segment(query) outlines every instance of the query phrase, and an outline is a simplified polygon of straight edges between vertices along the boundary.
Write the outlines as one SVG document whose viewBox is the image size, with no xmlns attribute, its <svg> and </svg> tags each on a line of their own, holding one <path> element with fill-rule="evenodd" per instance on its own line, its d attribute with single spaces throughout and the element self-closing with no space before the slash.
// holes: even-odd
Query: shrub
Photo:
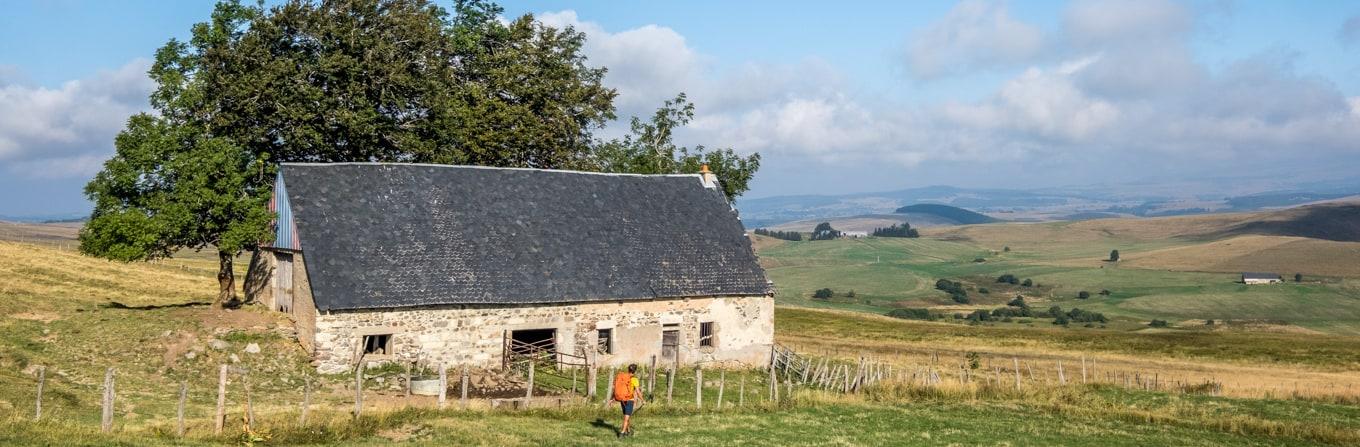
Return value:
<svg viewBox="0 0 1360 447">
<path fill-rule="evenodd" d="M 961 313 L 955 313 L 951 316 L 956 320 L 960 320 L 964 318 L 964 315 Z"/>
<path fill-rule="evenodd" d="M 1149 323 L 1149 327 L 1164 328 L 1169 326 L 1168 322 L 1164 320 L 1154 319 Z"/>
<path fill-rule="evenodd" d="M 935 285 L 935 288 L 946 292 L 950 295 L 952 300 L 957 303 L 964 304 L 968 304 L 970 300 L 962 283 L 948 280 L 946 279 L 938 279 Z"/>
<path fill-rule="evenodd" d="M 1091 294 L 1087 291 L 1080 291 L 1077 296 L 1078 299 L 1086 299 L 1090 298 Z"/>
<path fill-rule="evenodd" d="M 819 299 L 827 299 L 832 298 L 834 294 L 832 290 L 828 288 L 822 288 L 824 289 L 819 289 L 814 293 L 813 297 Z"/>
<path fill-rule="evenodd" d="M 1297 283 L 1302 281 L 1303 277 L 1301 273 L 1296 273 L 1294 276 L 1294 281 Z"/>
<path fill-rule="evenodd" d="M 984 258 L 978 257 L 973 260 L 973 262 L 978 263 L 982 263 L 986 261 Z"/>
<path fill-rule="evenodd" d="M 1009 246 L 1004 246 L 1003 248 L 1003 252 L 1010 252 L 1011 250 Z"/>
<path fill-rule="evenodd" d="M 1086 311 L 1078 308 L 1073 308 L 1072 310 L 1066 313 L 1066 315 L 1070 320 L 1078 322 L 1096 322 L 1103 323 L 1107 322 L 1106 317 L 1100 313 Z"/>
<path fill-rule="evenodd" d="M 1069 320 L 1067 316 L 1060 314 L 1054 319 L 1052 324 L 1059 325 L 1067 326 L 1069 324 Z"/>
<path fill-rule="evenodd" d="M 1003 274 L 997 278 L 997 283 L 1006 283 L 1014 285 L 1019 282 L 1015 275 L 1011 274 Z"/>
<path fill-rule="evenodd" d="M 1208 326 L 1214 326 L 1215 324 L 1215 320 L 1213 319 L 1207 319 L 1205 325 Z"/>
<path fill-rule="evenodd" d="M 987 311 L 983 310 L 976 310 L 968 315 L 967 319 L 974 322 L 987 321 L 991 321 L 991 315 Z"/>
<path fill-rule="evenodd" d="M 854 298 L 856 297 L 856 293 L 854 290 L 850 290 L 850 291 L 846 293 L 846 297 L 850 298 Z"/>
<path fill-rule="evenodd" d="M 817 224 L 813 231 L 810 239 L 814 241 L 825 240 L 831 240 L 836 239 L 842 236 L 841 232 L 836 230 L 827 222 Z"/>
<path fill-rule="evenodd" d="M 802 241 L 802 234 L 795 231 L 779 231 L 762 228 L 758 228 L 754 230 L 755 234 L 791 241 Z"/>
<path fill-rule="evenodd" d="M 980 288 L 977 289 L 977 292 L 981 294 L 988 294 L 990 293 L 989 289 L 980 287 Z"/>
<path fill-rule="evenodd" d="M 871 232 L 872 236 L 881 237 L 891 237 L 914 238 L 919 237 L 919 232 L 915 229 L 911 228 L 908 222 L 903 222 L 900 224 L 895 224 L 886 228 L 876 228 Z"/>
<path fill-rule="evenodd" d="M 1023 308 L 1029 308 L 1022 295 L 1017 295 L 1015 298 L 1007 302 L 1007 306 Z"/>
<path fill-rule="evenodd" d="M 1098 293 L 1103 296 L 1107 296 L 1111 295 L 1111 292 L 1107 289 L 1103 289 Z"/>
<path fill-rule="evenodd" d="M 1033 281 L 1031 279 L 1027 278 L 1020 284 L 1025 287 L 1030 287 L 1034 285 Z"/>
<path fill-rule="evenodd" d="M 1057 318 L 1059 316 L 1065 316 L 1065 315 L 1060 307 L 1055 305 L 1055 306 L 1050 307 L 1047 313 L 1049 317 Z"/>
<path fill-rule="evenodd" d="M 1112 250 L 1107 261 L 1116 262 L 1120 260 L 1120 254 L 1118 250 Z"/>
<path fill-rule="evenodd" d="M 977 370 L 980 366 L 980 355 L 976 352 L 968 352 L 966 355 L 967 362 L 969 369 Z"/>
<path fill-rule="evenodd" d="M 902 309 L 895 309 L 887 313 L 886 316 L 903 319 L 932 321 L 936 319 L 937 315 L 930 313 L 928 309 L 920 308 L 904 308 Z"/>
</svg>

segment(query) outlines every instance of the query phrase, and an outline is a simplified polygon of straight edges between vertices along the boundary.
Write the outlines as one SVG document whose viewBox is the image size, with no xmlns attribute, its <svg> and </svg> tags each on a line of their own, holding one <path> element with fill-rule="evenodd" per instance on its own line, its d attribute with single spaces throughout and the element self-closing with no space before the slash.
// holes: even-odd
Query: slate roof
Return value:
<svg viewBox="0 0 1360 447">
<path fill-rule="evenodd" d="M 283 164 L 281 168 L 316 306 L 320 310 L 371 309 L 434 305 L 552 303 L 706 296 L 765 295 L 770 287 L 740 222 L 719 188 L 706 188 L 698 175 L 620 175 L 546 170 L 379 163 L 342 163 L 338 164 Z"/>
</svg>

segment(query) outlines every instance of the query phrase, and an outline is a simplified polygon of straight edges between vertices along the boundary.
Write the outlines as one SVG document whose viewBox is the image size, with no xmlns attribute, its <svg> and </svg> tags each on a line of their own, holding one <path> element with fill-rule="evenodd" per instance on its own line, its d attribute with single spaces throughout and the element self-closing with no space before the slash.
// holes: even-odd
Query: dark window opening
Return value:
<svg viewBox="0 0 1360 447">
<path fill-rule="evenodd" d="M 382 355 L 391 354 L 391 334 L 376 334 L 372 335 L 366 335 L 363 337 L 364 355 Z"/>
<path fill-rule="evenodd" d="M 516 356 L 531 356 L 535 357 L 556 356 L 555 341 L 556 329 L 530 329 L 528 330 L 516 330 L 511 332 L 511 338 L 510 349 L 512 354 Z"/>
<path fill-rule="evenodd" d="M 663 325 L 662 338 L 662 357 L 669 359 L 675 358 L 678 352 L 679 342 L 679 334 L 678 325 L 674 324 Z"/>
<path fill-rule="evenodd" d="M 711 347 L 715 346 L 714 327 L 714 322 L 701 322 L 699 328 L 700 335 L 699 340 L 699 347 Z"/>
<path fill-rule="evenodd" d="M 600 354 L 613 354 L 612 343 L 612 329 L 598 329 L 597 340 L 597 349 Z"/>
</svg>

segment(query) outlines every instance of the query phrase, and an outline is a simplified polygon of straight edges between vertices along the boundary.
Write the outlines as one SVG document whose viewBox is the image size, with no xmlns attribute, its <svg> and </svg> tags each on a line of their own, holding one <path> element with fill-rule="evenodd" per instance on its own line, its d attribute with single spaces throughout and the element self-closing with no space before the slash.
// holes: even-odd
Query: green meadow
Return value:
<svg viewBox="0 0 1360 447">
<path fill-rule="evenodd" d="M 1007 252 L 1000 247 L 984 247 L 969 242 L 922 238 L 914 239 L 890 238 L 865 238 L 818 241 L 780 242 L 766 245 L 758 252 L 776 288 L 776 299 L 779 304 L 883 313 L 900 307 L 928 307 L 946 313 L 995 308 L 1020 294 L 1034 307 L 1041 310 L 1053 305 L 1096 311 L 1126 323 L 1145 323 L 1153 318 L 1192 325 L 1209 319 L 1258 322 L 1264 325 L 1291 326 L 1337 334 L 1360 334 L 1360 284 L 1351 278 L 1310 278 L 1308 282 L 1253 286 L 1238 283 L 1236 274 L 1124 268 L 1118 264 L 1100 261 L 1113 248 L 1126 255 L 1176 245 L 1176 240 L 1154 243 L 1114 240 L 1054 244 L 1051 250 L 1042 245 L 1029 245 Z M 949 295 L 933 288 L 937 279 L 965 282 L 972 303 L 963 306 L 950 300 Z M 1036 283 L 1031 287 L 996 283 L 997 276 L 1009 273 Z M 835 297 L 826 300 L 813 298 L 815 290 L 832 288 Z M 1080 291 L 1090 292 L 1089 299 L 1077 299 Z"/>
</svg>

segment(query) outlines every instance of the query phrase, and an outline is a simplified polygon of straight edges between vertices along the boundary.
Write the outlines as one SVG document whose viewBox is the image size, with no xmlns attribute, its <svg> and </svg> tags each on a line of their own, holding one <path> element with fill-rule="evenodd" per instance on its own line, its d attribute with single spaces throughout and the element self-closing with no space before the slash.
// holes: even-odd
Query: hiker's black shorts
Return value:
<svg viewBox="0 0 1360 447">
<path fill-rule="evenodd" d="M 630 400 L 621 402 L 622 412 L 624 416 L 632 416 L 634 409 L 634 401 Z"/>
</svg>

